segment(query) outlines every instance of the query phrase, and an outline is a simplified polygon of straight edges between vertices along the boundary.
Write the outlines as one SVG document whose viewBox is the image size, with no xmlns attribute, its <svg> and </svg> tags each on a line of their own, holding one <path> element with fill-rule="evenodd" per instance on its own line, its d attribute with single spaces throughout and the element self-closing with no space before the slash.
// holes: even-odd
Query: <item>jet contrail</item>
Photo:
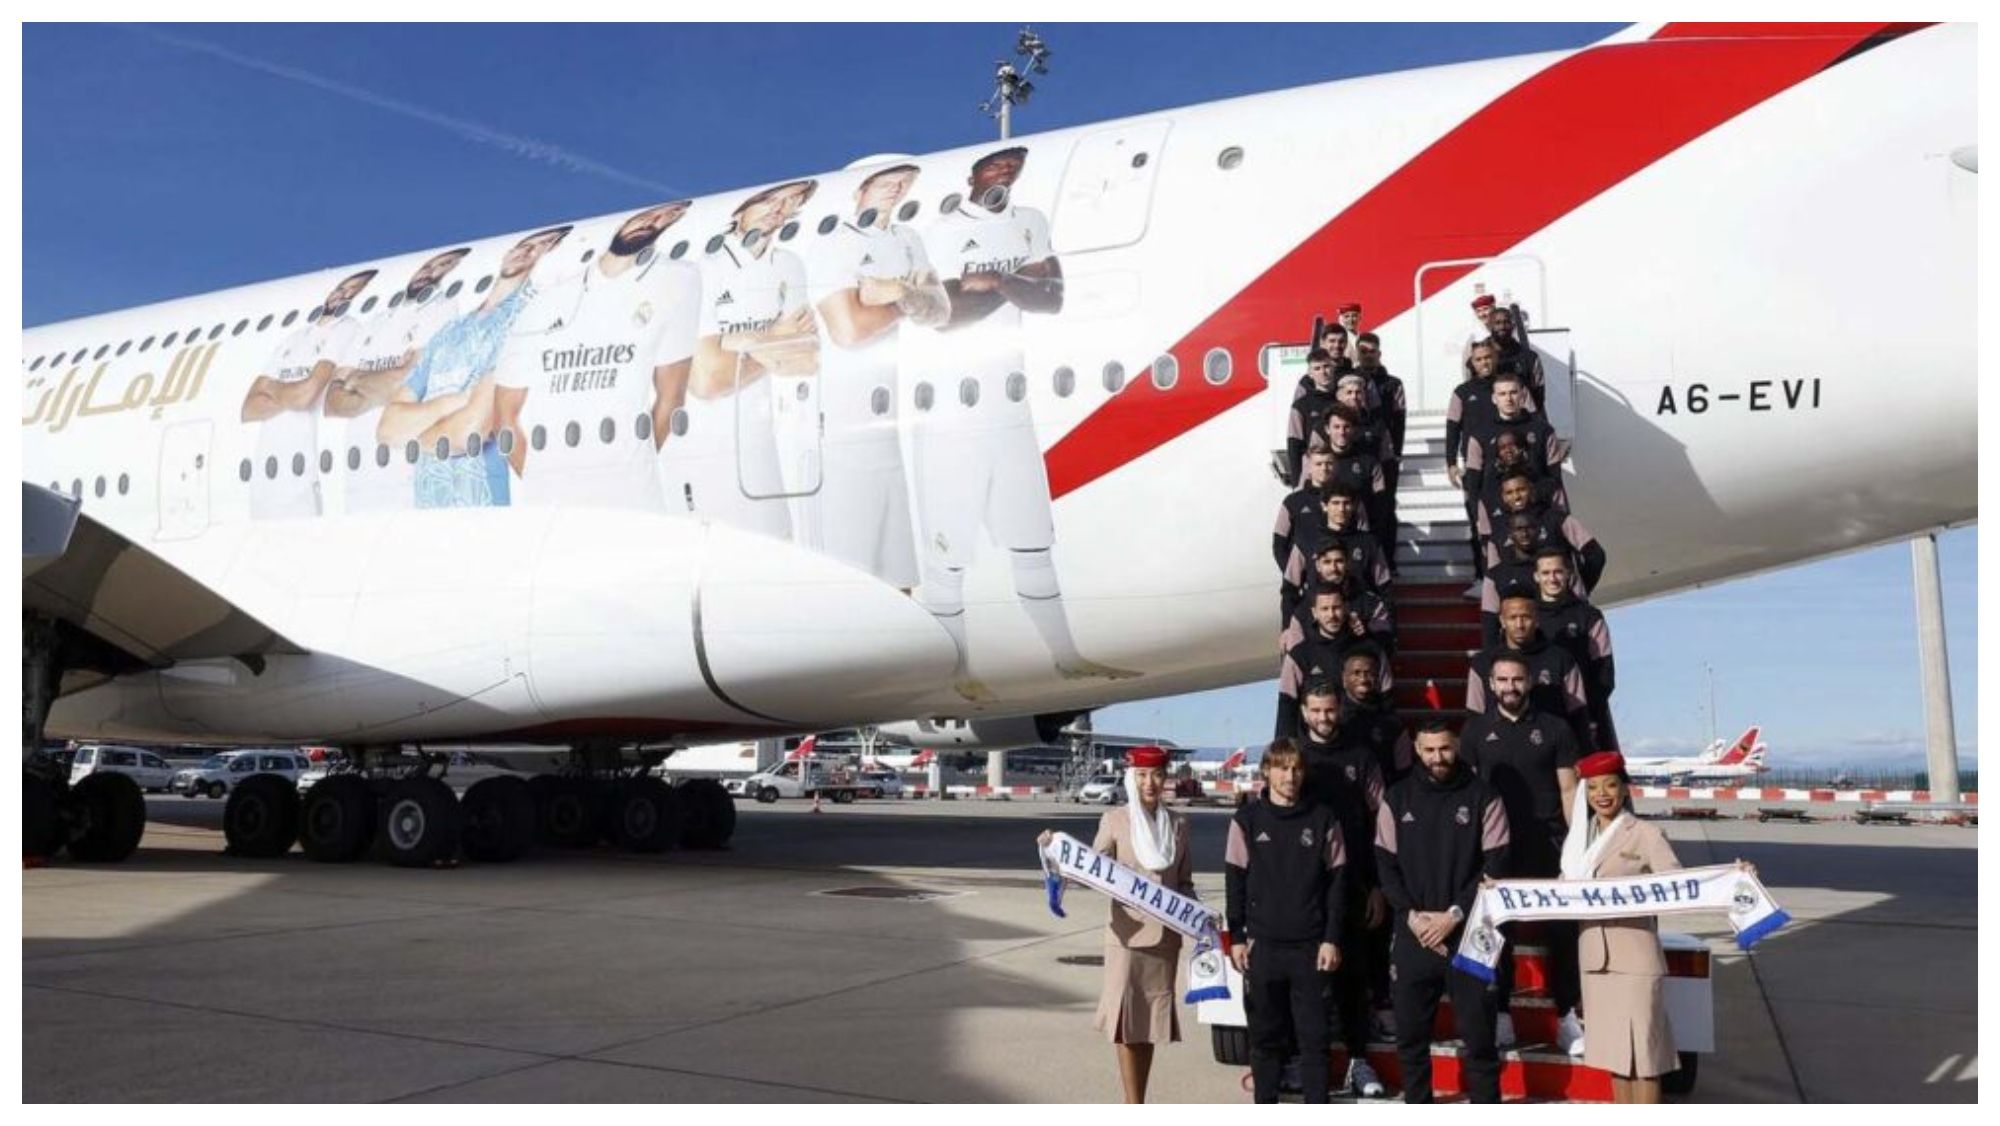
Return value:
<svg viewBox="0 0 2000 1126">
<path fill-rule="evenodd" d="M 624 184 L 641 187 L 667 198 L 684 194 L 675 187 L 623 171 L 546 142 L 521 137 L 341 82 L 307 70 L 245 55 L 214 43 L 167 32 L 146 25 L 127 25 L 129 31 L 184 50 L 205 54 L 261 73 L 299 83 L 393 113 L 447 129 L 463 139 L 571 171 L 595 175 Z"/>
</svg>

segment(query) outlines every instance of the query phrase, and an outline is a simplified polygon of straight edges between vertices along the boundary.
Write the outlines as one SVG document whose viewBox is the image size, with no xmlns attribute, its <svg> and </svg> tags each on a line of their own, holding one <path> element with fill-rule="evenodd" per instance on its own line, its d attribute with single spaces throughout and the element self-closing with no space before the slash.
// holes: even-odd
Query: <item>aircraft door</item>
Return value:
<svg viewBox="0 0 2000 1126">
<path fill-rule="evenodd" d="M 802 336 L 768 342 L 758 350 L 757 360 L 766 370 L 761 374 L 746 370 L 752 360 L 748 353 L 738 358 L 733 408 L 737 482 L 742 495 L 753 501 L 786 504 L 794 543 L 817 548 L 822 541 L 817 496 L 822 486 L 825 424 L 817 359 L 818 335 L 810 331 Z"/>
<path fill-rule="evenodd" d="M 1425 263 L 1415 273 L 1415 326 L 1418 337 L 1416 377 L 1408 388 L 1412 409 L 1443 410 L 1454 388 L 1463 378 L 1465 352 L 1470 342 L 1486 334 L 1468 306 L 1477 295 L 1493 295 L 1500 306 L 1513 309 L 1530 330 L 1529 340 L 1546 352 L 1551 342 L 1536 334 L 1543 325 L 1552 325 L 1545 265 L 1537 255 L 1519 254 L 1485 258 L 1443 260 Z M 1550 355 L 1542 355 L 1546 375 L 1553 380 L 1555 374 Z M 1561 341 L 1565 372 L 1568 345 Z"/>
<path fill-rule="evenodd" d="M 209 521 L 209 463 L 212 423 L 202 419 L 169 426 L 162 435 L 158 479 L 158 528 L 154 538 L 165 541 L 193 538 L 205 531 Z"/>
<path fill-rule="evenodd" d="M 1154 190 L 1171 119 L 1156 119 L 1094 133 L 1082 139 L 1070 153 L 1051 218 L 1051 242 L 1058 255 L 1124 247 L 1139 241 L 1146 234 Z"/>
</svg>

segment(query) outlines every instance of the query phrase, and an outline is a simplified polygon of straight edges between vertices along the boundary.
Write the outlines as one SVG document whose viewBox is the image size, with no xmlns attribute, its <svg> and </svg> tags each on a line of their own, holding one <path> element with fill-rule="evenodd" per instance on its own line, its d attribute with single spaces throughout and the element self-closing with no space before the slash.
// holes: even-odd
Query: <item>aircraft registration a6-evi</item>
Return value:
<svg viewBox="0 0 2000 1126">
<path fill-rule="evenodd" d="M 1285 488 L 1270 469 L 1311 322 L 1335 301 L 1356 300 L 1412 395 L 1412 435 L 1442 410 L 1459 375 L 1474 293 L 1499 293 L 1528 315 L 1550 379 L 1550 420 L 1574 444 L 1565 482 L 1573 507 L 1615 551 L 1596 600 L 1626 602 L 1975 519 L 1975 31 L 1971 26 L 1670 24 L 1635 27 L 1589 48 L 1334 82 L 832 172 L 27 330 L 23 366 L 24 590 L 29 746 L 49 737 L 390 747 L 424 742 L 597 748 L 769 735 L 915 717 L 1029 717 L 1267 678 L 1275 665 L 1268 522 Z M 1405 538 L 1417 553 L 1465 534 L 1415 515 L 1405 479 Z"/>
</svg>

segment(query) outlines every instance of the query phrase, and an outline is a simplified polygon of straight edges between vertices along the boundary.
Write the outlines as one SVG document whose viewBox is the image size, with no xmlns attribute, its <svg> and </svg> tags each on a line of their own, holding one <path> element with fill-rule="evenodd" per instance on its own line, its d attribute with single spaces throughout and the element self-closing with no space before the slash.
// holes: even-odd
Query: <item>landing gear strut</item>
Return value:
<svg viewBox="0 0 2000 1126">
<path fill-rule="evenodd" d="M 23 750 L 24 754 L 23 819 L 24 858 L 50 859 L 66 846 L 74 859 L 87 862 L 119 862 L 131 856 L 143 835 L 146 817 L 144 797 L 131 777 L 119 774 L 92 774 L 72 789 L 64 772 L 41 750 L 48 713 L 58 691 L 68 657 L 64 627 L 54 620 L 31 611 L 23 612 Z"/>
</svg>

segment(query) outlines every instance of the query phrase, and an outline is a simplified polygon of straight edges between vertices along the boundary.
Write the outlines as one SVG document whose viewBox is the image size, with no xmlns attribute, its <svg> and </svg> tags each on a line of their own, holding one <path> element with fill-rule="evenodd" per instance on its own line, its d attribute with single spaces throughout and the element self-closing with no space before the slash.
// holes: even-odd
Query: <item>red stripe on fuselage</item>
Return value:
<svg viewBox="0 0 2000 1126">
<path fill-rule="evenodd" d="M 1799 25 L 1783 36 L 1750 24 L 1752 35 L 1726 39 L 1727 25 L 1668 24 L 1654 41 L 1587 48 L 1528 78 L 1441 137 L 1286 255 L 1170 349 L 1187 376 L 1165 392 L 1139 377 L 1053 444 L 1045 457 L 1051 494 L 1061 498 L 1255 396 L 1262 385 L 1246 369 L 1219 387 L 1199 377 L 1205 351 L 1225 347 L 1238 367 L 1247 367 L 1266 344 L 1295 341 L 1307 334 L 1313 317 L 1336 301 L 1359 300 L 1370 325 L 1384 324 L 1411 309 L 1416 270 L 1428 261 L 1498 256 L 1601 193 L 1721 124 L 1813 75 L 1889 24 Z M 1466 274 L 1467 268 L 1427 272 L 1426 297 Z"/>
</svg>

